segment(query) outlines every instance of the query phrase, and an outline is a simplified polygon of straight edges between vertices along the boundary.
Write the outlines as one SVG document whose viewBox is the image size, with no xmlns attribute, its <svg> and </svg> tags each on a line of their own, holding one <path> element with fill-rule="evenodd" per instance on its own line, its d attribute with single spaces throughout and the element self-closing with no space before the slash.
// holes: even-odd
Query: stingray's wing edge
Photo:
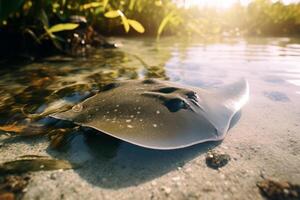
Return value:
<svg viewBox="0 0 300 200">
<path fill-rule="evenodd" d="M 237 112 L 245 105 L 249 98 L 249 86 L 247 80 L 242 79 L 234 83 L 210 91 L 201 97 L 203 101 L 206 117 L 214 126 L 218 132 L 219 138 L 223 138 L 228 130 L 231 120 L 235 113 Z"/>
</svg>

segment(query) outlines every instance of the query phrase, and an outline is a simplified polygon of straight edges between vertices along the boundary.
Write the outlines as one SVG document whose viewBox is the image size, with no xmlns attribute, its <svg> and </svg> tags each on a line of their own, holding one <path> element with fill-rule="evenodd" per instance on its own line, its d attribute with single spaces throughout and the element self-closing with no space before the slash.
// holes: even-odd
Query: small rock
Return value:
<svg viewBox="0 0 300 200">
<path fill-rule="evenodd" d="M 152 181 L 151 184 L 152 186 L 156 186 L 157 184 L 157 182 L 156 181 Z"/>
<path fill-rule="evenodd" d="M 291 184 L 291 183 L 285 181 L 281 182 L 279 182 L 272 180 L 268 179 L 264 179 L 264 180 L 258 182 L 257 185 L 257 186 L 260 190 L 261 194 L 269 200 L 299 200 L 300 198 L 300 185 Z"/>
<path fill-rule="evenodd" d="M 27 176 L 17 176 L 9 175 L 4 177 L 0 177 L 0 199 L 7 200 L 9 200 L 20 199 L 22 195 L 26 190 L 25 189 L 28 184 L 30 178 Z"/>
<path fill-rule="evenodd" d="M 56 180 L 56 178 L 57 178 L 55 173 L 52 173 L 50 176 L 51 181 L 52 180 Z"/>
<path fill-rule="evenodd" d="M 161 189 L 164 191 L 167 196 L 171 193 L 171 188 L 167 187 L 162 187 Z"/>
<path fill-rule="evenodd" d="M 227 154 L 221 154 L 211 150 L 207 152 L 206 158 L 206 162 L 207 166 L 211 168 L 216 169 L 220 168 L 226 165 L 231 159 L 229 155 Z"/>
<path fill-rule="evenodd" d="M 172 180 L 175 181 L 175 182 L 180 181 L 181 178 L 178 176 L 177 177 L 173 177 Z"/>
</svg>

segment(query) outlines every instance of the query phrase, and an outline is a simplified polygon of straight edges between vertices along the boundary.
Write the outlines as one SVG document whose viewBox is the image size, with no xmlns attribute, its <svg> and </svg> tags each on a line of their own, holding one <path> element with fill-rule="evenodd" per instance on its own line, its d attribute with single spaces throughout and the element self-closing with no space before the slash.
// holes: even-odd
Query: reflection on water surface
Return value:
<svg viewBox="0 0 300 200">
<path fill-rule="evenodd" d="M 106 84 L 117 80 L 150 78 L 168 79 L 190 85 L 204 87 L 217 87 L 226 82 L 230 82 L 243 77 L 248 78 L 251 88 L 251 82 L 258 82 L 267 86 L 293 88 L 294 94 L 299 94 L 300 70 L 299 66 L 300 56 L 300 40 L 291 38 L 266 38 L 232 39 L 227 41 L 206 43 L 197 41 L 180 41 L 175 38 L 163 38 L 158 42 L 152 39 L 139 38 L 141 39 L 114 39 L 122 45 L 120 49 L 100 49 L 88 57 L 84 58 L 73 58 L 53 57 L 37 62 L 12 68 L 8 66 L 1 66 L 0 71 L 0 125 L 2 132 L 11 131 L 28 132 L 27 124 L 29 123 L 28 116 L 44 113 L 44 116 L 66 105 L 70 108 L 74 104 L 92 95 L 99 90 Z M 39 131 L 33 131 L 34 128 L 29 129 L 33 134 L 47 133 L 57 146 L 66 140 L 82 143 L 81 149 L 86 148 L 86 152 L 96 148 L 93 141 L 71 126 L 46 118 L 36 119 L 42 124 L 46 124 L 47 129 L 39 129 Z M 288 102 L 289 98 L 287 94 L 273 90 L 263 92 L 262 95 L 274 101 Z M 77 137 L 58 137 L 56 130 L 70 128 L 69 132 L 77 133 Z M 112 150 L 108 154 L 115 155 L 115 149 L 121 149 L 119 142 L 115 141 L 111 146 Z M 90 144 L 89 149 L 84 143 Z M 68 151 L 74 151 L 70 147 Z M 108 153 L 104 151 L 105 156 Z"/>
</svg>

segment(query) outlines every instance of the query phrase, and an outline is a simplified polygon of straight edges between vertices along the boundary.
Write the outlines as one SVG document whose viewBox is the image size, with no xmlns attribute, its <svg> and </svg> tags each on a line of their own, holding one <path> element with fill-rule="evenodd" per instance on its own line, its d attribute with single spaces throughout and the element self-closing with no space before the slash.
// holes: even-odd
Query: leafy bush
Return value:
<svg viewBox="0 0 300 200">
<path fill-rule="evenodd" d="M 269 35 L 296 34 L 300 34 L 300 4 L 295 4 L 285 5 L 279 2 L 273 3 L 269 0 L 254 0 L 246 8 L 237 3 L 228 10 L 219 10 L 215 8 L 201 8 L 197 7 L 185 8 L 179 7 L 171 0 L 67 0 L 0 0 L 0 30 L 9 30 L 26 34 L 33 38 L 38 44 L 43 40 L 48 39 L 55 40 L 56 44 L 60 39 L 57 36 L 57 32 L 74 29 L 78 26 L 69 21 L 70 16 L 76 15 L 83 16 L 87 19 L 87 22 L 99 32 L 106 35 L 123 34 L 125 33 L 134 34 L 140 33 L 159 36 L 163 34 L 172 34 L 195 35 L 201 36 L 204 38 L 221 35 L 238 35 L 242 34 Z"/>
</svg>

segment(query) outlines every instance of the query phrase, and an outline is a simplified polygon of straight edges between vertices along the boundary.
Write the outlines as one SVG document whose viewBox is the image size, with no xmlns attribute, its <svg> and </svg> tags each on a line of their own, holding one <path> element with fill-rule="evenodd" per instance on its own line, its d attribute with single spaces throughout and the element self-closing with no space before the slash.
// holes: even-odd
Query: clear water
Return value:
<svg viewBox="0 0 300 200">
<path fill-rule="evenodd" d="M 40 113 L 51 103 L 60 99 L 73 102 L 79 101 L 92 90 L 97 90 L 105 83 L 117 80 L 145 78 L 161 78 L 201 87 L 216 87 L 224 83 L 244 77 L 250 80 L 264 80 L 263 84 L 276 84 L 294 88 L 294 92 L 299 94 L 300 78 L 300 39 L 286 38 L 266 38 L 232 39 L 207 43 L 196 41 L 183 41 L 176 38 L 164 38 L 158 42 L 152 39 L 139 38 L 141 39 L 112 39 L 121 45 L 119 49 L 109 50 L 98 50 L 93 54 L 85 58 L 69 59 L 57 57 L 26 65 L 14 67 L 8 66 L 1 66 L 0 71 L 0 124 L 19 122 L 21 117 L 17 110 L 22 108 L 31 113 Z"/>
<path fill-rule="evenodd" d="M 67 104 L 71 105 L 91 95 L 107 83 L 118 80 L 131 79 L 154 78 L 166 79 L 190 85 L 209 88 L 232 82 L 243 77 L 249 81 L 250 89 L 250 105 L 255 113 L 259 114 L 259 110 L 272 104 L 269 110 L 265 109 L 263 114 L 267 117 L 261 123 L 268 124 L 268 116 L 280 116 L 281 112 L 270 114 L 276 110 L 273 104 L 282 106 L 293 113 L 283 113 L 287 121 L 289 117 L 299 116 L 300 80 L 300 39 L 290 38 L 266 38 L 228 39 L 221 41 L 206 42 L 194 40 L 187 41 L 176 38 L 162 38 L 158 43 L 155 39 L 140 38 L 127 39 L 113 38 L 112 40 L 120 45 L 119 49 L 107 50 L 99 49 L 89 56 L 84 58 L 53 57 L 26 65 L 14 66 L 1 65 L 0 70 L 0 130 L 0 136 L 5 134 L 6 130 L 12 127 L 30 134 L 46 134 L 50 136 L 53 146 L 61 139 L 56 136 L 62 133 L 65 137 L 63 144 L 63 151 L 53 151 L 45 146 L 45 151 L 53 156 L 74 161 L 91 161 L 84 169 L 77 171 L 82 177 L 93 177 L 90 182 L 99 184 L 105 187 L 123 187 L 145 181 L 161 175 L 177 167 L 205 151 L 213 144 L 192 147 L 187 149 L 168 152 L 160 152 L 144 149 L 100 135 L 96 133 L 75 130 L 72 125 L 63 125 L 65 132 L 61 128 L 59 122 L 53 130 L 33 128 L 24 131 L 23 127 L 31 123 L 27 116 L 57 109 Z M 28 144 L 38 148 L 27 148 L 27 154 L 39 153 L 39 146 L 26 140 Z M 249 123 L 259 123 L 253 113 L 249 113 Z M 121 185 L 117 185 L 112 176 L 119 177 Z M 282 123 L 281 127 L 285 127 L 285 122 L 275 117 L 278 123 Z M 105 182 L 97 181 L 97 176 L 101 181 L 103 177 L 109 180 Z M 40 122 L 51 124 L 48 120 L 41 119 Z M 94 177 L 94 170 L 98 172 L 96 177 Z M 127 179 L 134 174 L 133 179 Z"/>
<path fill-rule="evenodd" d="M 147 38 L 122 39 L 118 38 L 111 39 L 121 46 L 117 49 L 107 50 L 101 49 L 97 50 L 87 57 L 79 58 L 53 57 L 26 65 L 12 66 L 1 64 L 0 71 L 0 125 L 15 124 L 27 124 L 26 115 L 39 113 L 50 110 L 54 110 L 66 104 L 73 104 L 91 95 L 107 83 L 118 80 L 131 79 L 154 78 L 166 79 L 190 85 L 202 87 L 217 87 L 244 77 L 250 82 L 250 86 L 265 88 L 261 93 L 265 97 L 275 101 L 289 101 L 291 95 L 300 94 L 300 39 L 294 38 L 264 38 L 230 39 L 207 42 L 192 40 L 186 41 L 175 37 L 164 38 L 159 41 Z"/>
</svg>

